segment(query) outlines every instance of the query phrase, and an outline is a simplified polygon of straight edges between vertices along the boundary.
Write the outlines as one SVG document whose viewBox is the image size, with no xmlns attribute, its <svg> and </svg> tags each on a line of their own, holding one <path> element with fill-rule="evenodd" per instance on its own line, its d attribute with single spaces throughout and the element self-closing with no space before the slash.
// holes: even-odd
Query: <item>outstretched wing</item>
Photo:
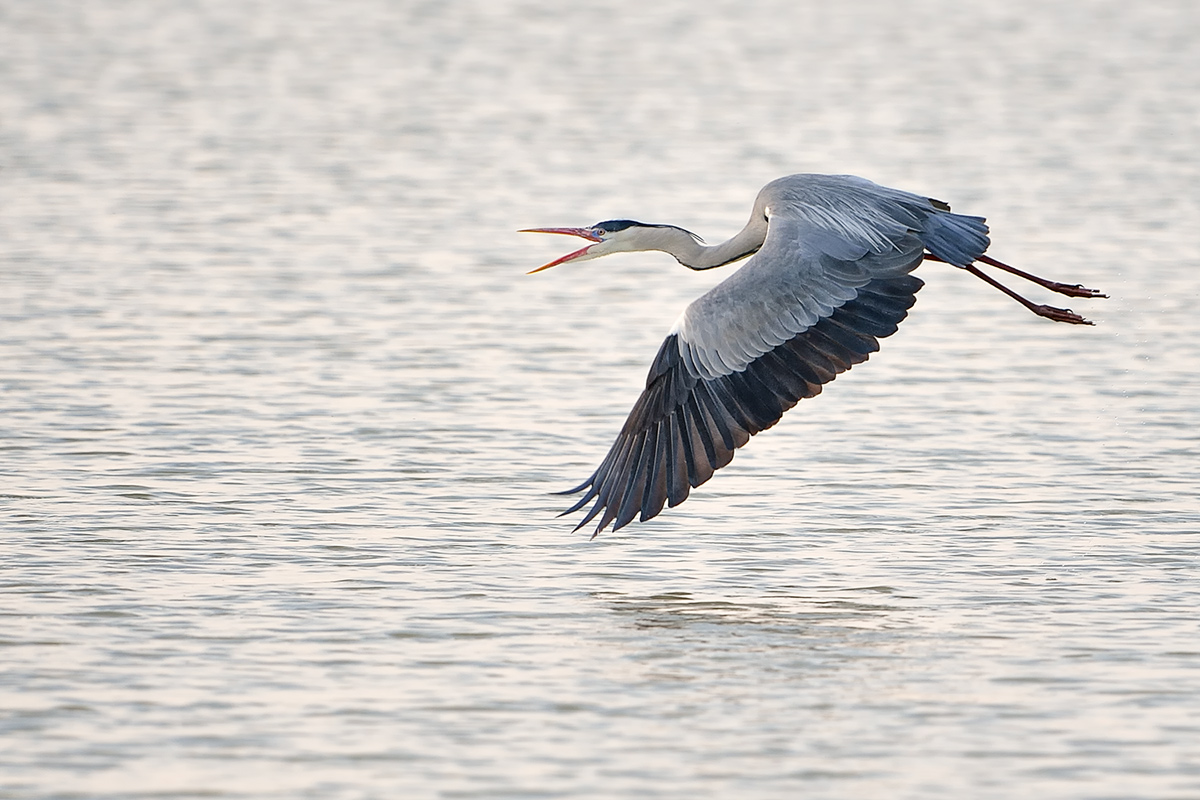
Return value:
<svg viewBox="0 0 1200 800">
<path fill-rule="evenodd" d="M 960 224 L 982 242 L 971 242 L 970 250 L 987 248 L 986 228 L 981 219 L 944 214 L 927 199 L 897 192 L 903 199 L 920 200 L 924 207 L 910 213 L 901 206 L 891 215 L 854 204 L 862 219 L 850 221 L 861 231 L 836 226 L 800 199 L 786 195 L 792 187 L 769 184 L 759 197 L 771 219 L 763 246 L 741 269 L 693 303 L 685 311 L 660 348 L 647 377 L 646 386 L 601 465 L 586 481 L 566 493 L 585 492 L 566 515 L 593 503 L 576 529 L 601 516 L 593 537 L 611 523 L 616 531 L 640 515 L 642 522 L 684 501 L 692 488 L 706 482 L 753 435 L 774 425 L 785 411 L 879 349 L 878 339 L 891 335 L 906 316 L 923 282 L 909 273 L 919 265 L 937 233 Z M 932 214 L 955 218 L 930 224 Z"/>
</svg>

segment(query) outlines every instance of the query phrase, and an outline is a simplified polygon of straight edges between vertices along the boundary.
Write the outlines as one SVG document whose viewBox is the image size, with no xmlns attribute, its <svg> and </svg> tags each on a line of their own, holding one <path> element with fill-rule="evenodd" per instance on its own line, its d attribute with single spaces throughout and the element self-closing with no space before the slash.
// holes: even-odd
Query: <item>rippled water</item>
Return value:
<svg viewBox="0 0 1200 800">
<path fill-rule="evenodd" d="M 1200 277 L 1200 50 L 1193 2 L 972 3 L 618 2 L 567 8 L 547 2 L 8 3 L 0 7 L 0 467 L 5 545 L 0 556 L 0 795 L 7 797 L 885 797 L 1200 798 Z M 628 217 L 680 224 L 717 241 L 737 231 L 762 183 L 795 171 L 848 172 L 939 197 L 990 219 L 998 258 L 1113 295 L 1070 304 L 1099 323 L 1089 329 L 1042 322 L 968 275 L 930 263 L 915 311 L 880 353 L 756 440 L 680 509 L 591 541 L 554 515 L 564 504 L 546 493 L 579 482 L 603 454 L 637 393 L 653 351 L 682 306 L 722 276 L 688 273 L 663 256 L 635 254 L 524 277 L 565 243 L 515 234 L 516 228 Z"/>
</svg>

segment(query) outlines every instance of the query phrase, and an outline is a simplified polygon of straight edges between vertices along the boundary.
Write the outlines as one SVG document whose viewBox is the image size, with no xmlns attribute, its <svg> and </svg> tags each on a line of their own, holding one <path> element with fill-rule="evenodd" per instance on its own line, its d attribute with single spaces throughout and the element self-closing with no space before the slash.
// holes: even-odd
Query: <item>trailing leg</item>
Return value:
<svg viewBox="0 0 1200 800">
<path fill-rule="evenodd" d="M 1055 321 L 1077 324 L 1090 325 L 1094 324 L 1069 309 L 1063 309 L 1034 303 L 990 277 L 972 265 L 965 268 L 965 269 L 1020 303 L 1037 315 Z"/>
<path fill-rule="evenodd" d="M 1023 271 L 985 255 L 980 255 L 979 261 L 1003 270 L 1044 287 L 1050 290 L 1067 296 L 1076 297 L 1104 298 L 1108 296 L 1096 290 L 1077 284 L 1071 285 L 1045 279 Z"/>
</svg>

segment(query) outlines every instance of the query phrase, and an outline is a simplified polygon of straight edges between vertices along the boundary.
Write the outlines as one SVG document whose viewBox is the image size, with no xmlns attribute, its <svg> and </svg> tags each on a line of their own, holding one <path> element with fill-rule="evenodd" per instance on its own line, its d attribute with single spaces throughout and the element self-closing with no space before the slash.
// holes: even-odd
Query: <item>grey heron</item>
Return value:
<svg viewBox="0 0 1200 800">
<path fill-rule="evenodd" d="M 521 231 L 574 235 L 590 243 L 531 272 L 620 252 L 663 251 L 694 271 L 711 269 L 749 258 L 741 268 L 688 306 L 674 324 L 651 364 L 645 387 L 601 465 L 582 484 L 560 494 L 584 493 L 563 515 L 576 512 L 594 500 L 576 530 L 600 516 L 593 538 L 611 523 L 615 532 L 639 516 L 643 522 L 685 501 L 691 489 L 708 481 L 753 435 L 775 425 L 785 411 L 879 349 L 878 339 L 894 334 L 924 283 L 910 273 L 925 260 L 944 262 L 970 272 L 1048 320 L 1092 325 L 1074 311 L 1034 303 L 981 271 L 976 261 L 1003 270 L 1060 294 L 1075 297 L 1106 297 L 1094 289 L 1039 278 L 984 255 L 990 243 L 984 217 L 957 215 L 943 201 L 886 187 L 855 176 L 798 174 L 771 181 L 759 192 L 744 230 L 722 244 L 707 247 L 697 235 L 676 226 L 614 219 L 583 228 L 534 228 Z"/>
</svg>

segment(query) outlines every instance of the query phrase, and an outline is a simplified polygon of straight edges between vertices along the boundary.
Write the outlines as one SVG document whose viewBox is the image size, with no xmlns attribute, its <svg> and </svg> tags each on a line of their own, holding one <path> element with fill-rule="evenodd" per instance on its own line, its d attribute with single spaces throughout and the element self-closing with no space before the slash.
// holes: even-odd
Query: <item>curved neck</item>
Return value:
<svg viewBox="0 0 1200 800">
<path fill-rule="evenodd" d="M 694 270 L 706 270 L 734 262 L 753 254 L 762 246 L 766 236 L 767 220 L 759 216 L 754 218 L 735 236 L 723 243 L 711 246 L 703 244 L 687 231 L 671 226 L 649 228 L 645 238 L 645 249 L 663 251 L 673 256 L 683 265 Z"/>
</svg>

